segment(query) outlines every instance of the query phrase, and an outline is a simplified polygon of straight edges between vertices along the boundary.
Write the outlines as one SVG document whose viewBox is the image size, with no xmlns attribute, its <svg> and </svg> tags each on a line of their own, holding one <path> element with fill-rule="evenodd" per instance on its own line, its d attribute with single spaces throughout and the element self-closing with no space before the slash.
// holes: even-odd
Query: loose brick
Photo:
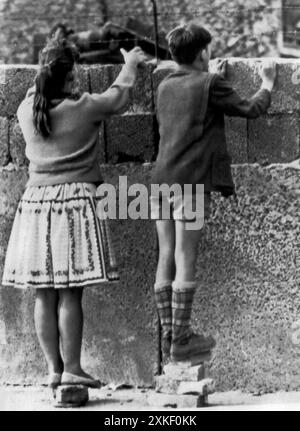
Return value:
<svg viewBox="0 0 300 431">
<path fill-rule="evenodd" d="M 180 381 L 175 378 L 175 376 L 173 377 L 164 375 L 160 375 L 160 376 L 155 377 L 155 390 L 160 393 L 169 394 L 177 394 L 178 386 L 179 388 Z"/>
<path fill-rule="evenodd" d="M 165 394 L 190 395 L 206 396 L 215 392 L 215 384 L 213 380 L 208 378 L 197 381 L 184 381 L 176 380 L 174 377 L 163 375 L 155 377 L 156 391 L 157 392 Z"/>
<path fill-rule="evenodd" d="M 181 381 L 197 381 L 201 380 L 205 378 L 205 366 L 204 364 L 193 366 L 195 367 L 182 367 L 171 362 L 164 366 L 163 371 L 166 377 L 173 378 L 174 380 Z"/>
<path fill-rule="evenodd" d="M 34 79 L 36 75 L 37 71 L 37 67 L 31 66 L 22 66 L 18 67 L 14 66 L 1 66 L 0 95 L 0 116 L 6 117 L 10 116 L 15 115 L 18 107 L 24 98 L 28 89 L 34 84 Z"/>
<path fill-rule="evenodd" d="M 171 407 L 180 409 L 187 408 L 187 409 L 196 408 L 201 406 L 200 400 L 198 396 L 190 395 L 172 395 L 166 394 L 155 393 L 148 395 L 147 400 L 148 405 L 155 407 Z"/>
<path fill-rule="evenodd" d="M 209 362 L 212 358 L 212 352 L 207 352 L 198 355 L 189 360 L 184 361 L 180 361 L 172 362 L 172 364 L 174 364 L 178 367 L 183 369 L 187 369 L 195 366 L 199 366 L 206 362 Z"/>
<path fill-rule="evenodd" d="M 215 384 L 213 380 L 211 379 L 204 379 L 204 380 L 197 382 L 180 382 L 177 392 L 178 395 L 189 395 L 189 394 L 193 395 L 206 396 L 215 392 Z"/>
<path fill-rule="evenodd" d="M 132 91 L 130 101 L 127 107 L 124 108 L 124 111 L 132 113 L 149 112 L 153 111 L 151 73 L 152 69 L 151 66 L 141 66 L 139 69 L 137 79 L 134 87 Z M 120 65 L 98 65 L 90 67 L 90 72 L 91 92 L 94 93 L 101 93 L 107 90 L 113 83 L 120 73 L 122 66 Z"/>
<path fill-rule="evenodd" d="M 239 163 L 248 163 L 248 156 L 247 141 L 248 143 L 247 134 L 247 120 L 240 118 L 235 118 L 225 117 L 225 128 L 227 143 L 228 150 L 232 158 L 232 163 L 238 164 Z"/>
<path fill-rule="evenodd" d="M 248 153 L 248 158 L 250 163 L 258 162 L 262 164 L 279 163 L 285 163 L 290 162 L 299 157 L 299 137 L 300 133 L 299 126 L 299 120 L 297 116 L 287 115 L 276 115 L 274 116 L 265 116 L 255 120 L 249 120 Z"/>
<path fill-rule="evenodd" d="M 68 386 L 64 385 L 58 387 L 56 391 L 55 402 L 55 407 L 78 407 L 83 406 L 87 403 L 89 399 L 88 388 L 84 386 L 80 385 L 72 385 Z"/>
<path fill-rule="evenodd" d="M 27 166 L 29 162 L 25 155 L 25 141 L 20 127 L 17 119 L 13 118 L 10 122 L 9 131 L 9 146 L 11 158 L 13 163 L 19 166 Z"/>
<path fill-rule="evenodd" d="M 0 116 L 0 166 L 4 166 L 8 161 L 9 157 L 9 141 L 8 137 L 9 125 L 8 120 L 5 118 L 1 118 Z"/>
<path fill-rule="evenodd" d="M 155 156 L 154 116 L 149 114 L 147 115 L 126 115 L 113 117 L 106 122 L 106 138 L 107 160 L 110 163 L 135 162 L 140 163 L 153 160 Z"/>
</svg>

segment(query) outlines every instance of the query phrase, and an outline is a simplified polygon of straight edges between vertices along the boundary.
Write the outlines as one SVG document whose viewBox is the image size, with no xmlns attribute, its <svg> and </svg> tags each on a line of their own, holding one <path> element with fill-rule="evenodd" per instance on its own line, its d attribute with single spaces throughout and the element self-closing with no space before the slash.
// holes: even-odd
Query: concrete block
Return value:
<svg viewBox="0 0 300 431">
<path fill-rule="evenodd" d="M 289 113 L 300 110 L 300 59 L 282 59 L 276 58 L 277 66 L 277 76 L 274 88 L 272 92 L 272 103 L 268 113 Z M 249 59 L 231 58 L 228 62 L 228 73 L 227 78 L 232 82 L 233 86 L 242 97 L 248 98 L 254 95 L 259 89 L 261 85 L 261 79 L 259 75 L 259 69 L 262 63 L 263 59 Z"/>
<path fill-rule="evenodd" d="M 292 161 L 299 157 L 299 151 L 300 123 L 297 115 L 275 115 L 273 116 L 265 116 L 255 120 L 249 120 L 248 143 L 248 154 L 249 162 L 253 163 L 257 162 L 261 164 L 282 163 L 287 163 Z"/>
<path fill-rule="evenodd" d="M 55 406 L 58 407 L 64 407 L 64 408 L 68 407 L 72 408 L 73 407 L 79 407 L 83 406 L 88 402 L 89 398 L 88 389 L 86 386 L 78 385 L 72 385 L 68 386 L 66 385 L 62 385 L 57 388 L 55 394 Z"/>
<path fill-rule="evenodd" d="M 4 166 L 8 162 L 9 158 L 9 123 L 7 119 L 2 117 L 0 117 L 0 166 Z"/>
<path fill-rule="evenodd" d="M 131 93 L 131 97 L 127 107 L 123 111 L 134 113 L 141 112 L 150 112 L 153 110 L 152 95 L 152 87 L 151 74 L 152 70 L 151 66 L 141 66 L 138 70 L 137 80 Z M 101 93 L 107 90 L 113 83 L 116 79 L 121 71 L 122 65 L 95 65 L 90 67 L 89 72 L 90 76 L 91 90 L 92 93 Z"/>
<path fill-rule="evenodd" d="M 192 395 L 174 395 L 168 394 L 152 393 L 147 396 L 147 404 L 150 406 L 159 408 L 170 407 L 180 409 L 191 409 L 201 407 L 201 401 L 198 396 Z"/>
<path fill-rule="evenodd" d="M 261 61 L 257 59 L 253 59 L 229 58 L 228 63 L 226 79 L 230 81 L 233 87 L 238 93 L 241 97 L 245 98 L 249 98 L 253 96 L 255 92 L 259 90 L 261 85 L 261 79 L 258 74 Z"/>
<path fill-rule="evenodd" d="M 11 170 L 7 170 L 6 167 L 0 170 L 0 216 L 10 219 L 14 216 L 16 207 L 23 192 L 28 178 L 28 175 L 26 169 Z"/>
<path fill-rule="evenodd" d="M 29 162 L 25 154 L 25 148 L 26 144 L 20 127 L 17 118 L 10 119 L 9 130 L 9 145 L 10 153 L 12 160 L 12 162 L 18 166 L 28 166 Z"/>
<path fill-rule="evenodd" d="M 177 390 L 177 394 L 180 395 L 193 395 L 206 396 L 215 392 L 215 382 L 211 379 L 204 379 L 204 380 L 197 382 L 180 382 L 180 383 Z"/>
<path fill-rule="evenodd" d="M 183 367 L 171 362 L 169 363 L 163 367 L 163 372 L 166 377 L 171 378 L 178 381 L 199 381 L 205 378 L 205 365 L 203 364 L 192 367 Z"/>
<path fill-rule="evenodd" d="M 228 151 L 232 158 L 232 163 L 235 164 L 243 163 L 247 163 L 248 159 L 248 153 L 247 148 L 248 144 L 247 133 L 247 119 L 229 117 L 225 117 L 225 129 L 227 144 Z"/>
<path fill-rule="evenodd" d="M 37 71 L 37 67 L 33 66 L 7 66 L 3 65 L 1 68 L 0 93 L 0 116 L 5 117 L 11 116 L 16 114 L 17 108 L 24 98 L 26 94 L 28 89 L 34 84 L 34 79 L 36 75 Z"/>
<path fill-rule="evenodd" d="M 79 85 L 80 91 L 81 93 L 90 91 L 89 70 L 89 66 L 83 65 L 79 65 L 77 66 L 78 70 Z"/>
<path fill-rule="evenodd" d="M 132 162 L 141 163 L 153 160 L 155 156 L 155 142 L 154 119 L 153 115 L 139 115 L 133 114 L 131 115 L 115 116 L 106 122 L 106 141 L 107 161 L 110 163 L 115 163 Z"/>
</svg>

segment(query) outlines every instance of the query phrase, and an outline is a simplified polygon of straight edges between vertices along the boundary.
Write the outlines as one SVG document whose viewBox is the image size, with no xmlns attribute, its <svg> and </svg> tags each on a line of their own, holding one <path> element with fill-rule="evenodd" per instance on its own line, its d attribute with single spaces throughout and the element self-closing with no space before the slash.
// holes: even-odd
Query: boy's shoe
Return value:
<svg viewBox="0 0 300 431">
<path fill-rule="evenodd" d="M 186 361 L 191 359 L 204 353 L 208 352 L 213 349 L 216 345 L 215 339 L 211 336 L 206 337 L 200 334 L 191 333 L 190 337 L 172 343 L 171 348 L 171 360 L 176 362 L 181 361 Z"/>
</svg>

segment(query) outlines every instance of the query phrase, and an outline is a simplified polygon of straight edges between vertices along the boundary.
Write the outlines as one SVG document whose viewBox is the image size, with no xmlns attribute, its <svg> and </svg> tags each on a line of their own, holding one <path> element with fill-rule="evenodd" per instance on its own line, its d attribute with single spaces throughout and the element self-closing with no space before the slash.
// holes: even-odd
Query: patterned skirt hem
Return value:
<svg viewBox="0 0 300 431">
<path fill-rule="evenodd" d="M 110 284 L 115 282 L 116 284 L 120 280 L 118 276 L 113 277 L 97 279 L 90 281 L 85 281 L 73 283 L 67 283 L 69 284 L 63 283 L 58 285 L 46 283 L 31 283 L 29 282 L 25 284 L 21 283 L 17 283 L 12 281 L 5 281 L 3 280 L 1 285 L 4 287 L 12 287 L 18 289 L 25 290 L 29 288 L 36 288 L 47 289 L 45 288 L 54 289 L 80 288 L 93 287 L 103 283 L 108 283 Z"/>
</svg>

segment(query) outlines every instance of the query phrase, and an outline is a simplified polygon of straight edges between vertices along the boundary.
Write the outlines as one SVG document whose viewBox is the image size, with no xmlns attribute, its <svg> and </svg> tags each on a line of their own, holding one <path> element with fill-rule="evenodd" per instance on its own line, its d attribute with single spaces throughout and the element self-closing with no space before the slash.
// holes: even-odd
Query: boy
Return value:
<svg viewBox="0 0 300 431">
<path fill-rule="evenodd" d="M 215 191 L 226 197 L 235 194 L 230 168 L 230 160 L 226 147 L 224 120 L 224 115 L 256 118 L 265 113 L 270 105 L 271 99 L 270 93 L 273 88 L 276 75 L 276 64 L 272 61 L 267 61 L 260 71 L 262 82 L 261 89 L 249 100 L 241 99 L 228 82 L 222 76 L 225 72 L 225 62 L 219 67 L 220 74 L 208 73 L 212 38 L 209 32 L 196 24 L 191 23 L 176 28 L 168 34 L 167 39 L 172 57 L 176 64 L 176 70 L 163 80 L 158 89 L 157 110 L 160 138 L 160 144 L 156 165 L 153 171 L 151 183 L 159 185 L 166 184 L 171 187 L 178 183 L 182 188 L 187 184 L 193 185 L 193 201 L 197 184 L 204 184 L 204 217 L 208 218 L 210 206 L 210 192 Z M 201 230 L 191 230 L 187 227 L 188 221 L 182 215 L 185 203 L 170 197 L 162 196 L 160 199 L 151 197 L 151 209 L 152 217 L 157 219 L 156 224 L 159 247 L 159 258 L 156 275 L 155 297 L 162 328 L 162 350 L 164 359 L 171 355 L 171 361 L 180 361 L 189 360 L 211 350 L 215 345 L 214 338 L 193 333 L 190 323 L 193 300 L 197 284 L 195 280 L 195 267 Z M 167 200 L 172 216 L 164 220 L 154 215 L 162 209 Z"/>
</svg>

